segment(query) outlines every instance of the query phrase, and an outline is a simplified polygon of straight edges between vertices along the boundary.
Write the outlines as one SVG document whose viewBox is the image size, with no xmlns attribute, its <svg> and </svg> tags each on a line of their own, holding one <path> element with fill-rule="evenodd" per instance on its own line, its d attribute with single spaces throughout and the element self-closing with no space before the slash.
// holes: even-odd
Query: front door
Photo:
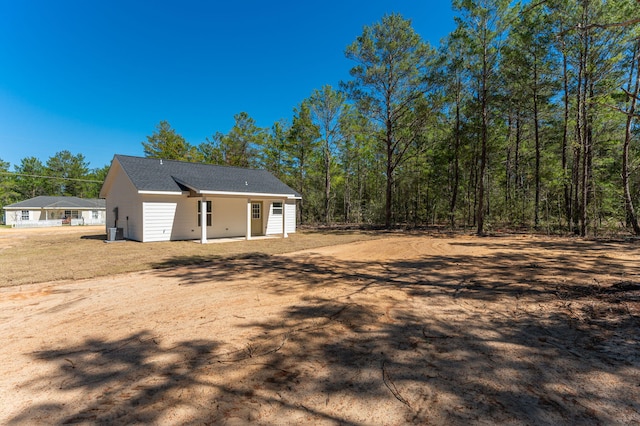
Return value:
<svg viewBox="0 0 640 426">
<path fill-rule="evenodd" d="M 251 236 L 257 236 L 262 235 L 263 231 L 262 212 L 262 202 L 251 202 Z"/>
</svg>

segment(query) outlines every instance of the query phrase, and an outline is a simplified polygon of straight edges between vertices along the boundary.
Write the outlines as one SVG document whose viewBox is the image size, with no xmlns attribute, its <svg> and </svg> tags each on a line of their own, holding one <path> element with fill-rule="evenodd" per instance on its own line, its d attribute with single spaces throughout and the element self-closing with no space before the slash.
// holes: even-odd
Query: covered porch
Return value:
<svg viewBox="0 0 640 426">
<path fill-rule="evenodd" d="M 242 198 L 236 197 L 237 202 L 241 200 L 240 209 L 236 208 L 233 212 L 233 221 L 237 224 L 241 223 L 244 235 L 229 237 L 213 237 L 209 235 L 212 228 L 219 225 L 216 220 L 230 221 L 228 217 L 224 218 L 215 212 L 213 200 L 227 198 L 229 194 L 219 195 L 198 194 L 198 209 L 200 233 L 199 243 L 206 244 L 212 242 L 225 242 L 269 238 L 273 238 L 278 235 L 282 238 L 288 238 L 288 224 L 293 223 L 295 232 L 295 201 L 291 202 L 291 197 L 275 197 L 264 194 L 257 194 L 253 197 Z"/>
</svg>

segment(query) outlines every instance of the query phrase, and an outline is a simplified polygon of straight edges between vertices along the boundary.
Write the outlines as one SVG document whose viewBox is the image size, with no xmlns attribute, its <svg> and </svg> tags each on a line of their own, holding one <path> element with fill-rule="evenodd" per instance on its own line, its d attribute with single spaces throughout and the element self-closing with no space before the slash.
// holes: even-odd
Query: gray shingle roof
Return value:
<svg viewBox="0 0 640 426">
<path fill-rule="evenodd" d="M 86 199 L 69 196 L 39 196 L 6 206 L 3 208 L 28 209 L 105 209 L 105 200 L 99 199 Z"/>
<path fill-rule="evenodd" d="M 113 159 L 118 161 L 133 184 L 138 190 L 149 191 L 166 191 L 175 192 L 189 189 L 209 192 L 213 191 L 237 193 L 250 193 L 286 195 L 300 198 L 300 195 L 269 172 L 265 170 L 241 168 L 170 160 L 166 160 L 120 155 L 115 155 Z"/>
</svg>

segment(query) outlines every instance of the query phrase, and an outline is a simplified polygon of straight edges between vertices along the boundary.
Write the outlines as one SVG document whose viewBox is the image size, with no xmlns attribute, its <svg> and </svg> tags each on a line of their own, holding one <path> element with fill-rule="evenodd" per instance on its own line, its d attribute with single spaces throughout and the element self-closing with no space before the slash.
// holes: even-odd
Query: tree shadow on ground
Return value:
<svg viewBox="0 0 640 426">
<path fill-rule="evenodd" d="M 640 398 L 636 389 L 640 383 L 640 298 L 636 299 L 638 268 L 635 263 L 599 254 L 608 251 L 589 245 L 576 249 L 571 242 L 556 242 L 553 248 L 531 241 L 513 249 L 487 238 L 473 244 L 493 245 L 490 256 L 420 254 L 412 259 L 383 262 L 348 261 L 316 255 L 292 256 L 247 255 L 230 259 L 191 259 L 200 265 L 189 264 L 189 258 L 177 258 L 158 264 L 160 275 L 178 278 L 179 285 L 198 286 L 215 300 L 215 289 L 222 285 L 243 291 L 250 285 L 255 292 L 297 298 L 283 305 L 278 316 L 248 319 L 242 324 L 249 336 L 240 349 L 229 350 L 223 341 L 188 341 L 167 349 L 154 341 L 151 332 L 141 332 L 117 341 L 90 340 L 79 346 L 34 353 L 34 359 L 58 365 L 55 376 L 37 377 L 28 386 L 43 386 L 48 383 L 94 396 L 73 413 L 58 405 L 33 407 L 12 420 L 14 424 L 29 422 L 34 410 L 65 412 L 62 422 L 163 423 L 180 408 L 190 423 L 223 423 L 230 419 L 261 424 L 292 423 L 359 424 L 407 423 L 430 424 L 507 423 L 516 424 L 628 424 L 640 422 Z M 615 245 L 607 250 L 625 248 Z"/>
<path fill-rule="evenodd" d="M 503 243 L 499 240 L 482 239 L 474 242 L 454 241 L 451 246 L 480 247 L 490 251 L 489 255 L 476 256 L 465 253 L 444 255 L 426 254 L 406 260 L 374 261 L 345 261 L 331 257 L 315 255 L 271 256 L 260 253 L 250 253 L 234 257 L 206 256 L 179 256 L 154 264 L 153 268 L 166 270 L 167 275 L 180 279 L 183 285 L 231 281 L 241 273 L 248 279 L 259 279 L 267 272 L 276 276 L 283 284 L 268 287 L 271 292 L 290 292 L 291 285 L 312 288 L 319 285 L 329 286 L 334 283 L 357 281 L 369 287 L 376 286 L 408 289 L 417 293 L 435 289 L 466 293 L 467 298 L 493 300 L 504 295 L 520 295 L 524 292 L 550 296 L 563 292 L 572 297 L 580 297 L 586 286 L 597 285 L 603 276 L 612 277 L 619 281 L 640 280 L 640 264 L 609 256 L 610 253 L 639 249 L 632 244 L 581 241 L 577 246 L 572 240 L 546 241 L 524 240 L 520 243 Z"/>
<path fill-rule="evenodd" d="M 299 371 L 296 376 L 311 395 L 362 394 L 374 399 L 391 394 L 406 410 L 404 420 L 423 422 L 443 418 L 455 423 L 490 419 L 502 422 L 521 421 L 532 424 L 606 423 L 640 421 L 640 400 L 636 391 L 640 381 L 640 292 L 636 280 L 640 273 L 637 263 L 612 254 L 637 249 L 634 244 L 616 242 L 525 240 L 516 244 L 490 239 L 453 243 L 489 249 L 489 255 L 422 255 L 414 259 L 383 262 L 348 261 L 320 256 L 273 257 L 256 255 L 210 264 L 205 268 L 188 268 L 166 272 L 181 279 L 183 285 L 233 281 L 239 273 L 243 280 L 263 282 L 257 290 L 279 295 L 299 291 L 302 295 L 323 288 L 341 288 L 340 298 L 305 296 L 301 305 L 290 306 L 278 321 L 249 324 L 263 328 L 268 335 L 289 335 L 287 347 L 293 357 L 313 358 L 325 368 L 325 382 Z M 270 364 L 286 370 L 292 361 L 283 357 L 284 366 L 273 360 Z M 387 302 L 387 298 L 412 302 L 404 304 Z"/>
<path fill-rule="evenodd" d="M 98 424 L 111 423 L 125 423 L 132 418 L 130 413 L 135 412 L 135 421 L 145 423 L 157 423 L 164 414 L 163 407 L 189 406 L 189 401 L 180 397 L 180 390 L 205 385 L 198 372 L 209 360 L 208 355 L 217 348 L 218 344 L 212 341 L 186 341 L 172 348 L 163 348 L 149 331 L 141 331 L 119 340 L 88 339 L 80 345 L 58 349 L 46 350 L 32 354 L 35 360 L 55 364 L 57 368 L 54 374 L 43 377 L 34 377 L 24 385 L 38 388 L 47 383 L 52 386 L 56 386 L 63 392 L 81 391 L 83 400 L 78 409 L 69 409 L 65 403 L 51 403 L 33 406 L 11 420 L 10 424 L 28 424 L 39 418 L 46 422 L 67 424 L 84 423 Z"/>
<path fill-rule="evenodd" d="M 272 368 L 295 371 L 298 385 L 294 388 L 296 395 L 323 395 L 327 401 L 335 399 L 350 400 L 353 406 L 360 404 L 367 409 L 366 401 L 386 399 L 388 405 L 402 413 L 400 420 L 410 422 L 459 424 L 478 421 L 485 422 L 537 424 L 593 424 L 632 423 L 640 419 L 640 400 L 636 391 L 640 379 L 638 349 L 638 319 L 630 316 L 610 322 L 604 317 L 598 325 L 589 319 L 582 321 L 565 312 L 492 312 L 485 307 L 465 306 L 464 296 L 457 303 L 445 302 L 440 298 L 416 306 L 415 299 L 405 307 L 396 305 L 390 309 L 383 297 L 378 303 L 353 297 L 343 302 L 320 298 L 307 300 L 307 306 L 290 306 L 284 316 L 288 321 L 259 322 L 260 326 L 271 334 L 288 334 L 287 345 L 269 363 Z M 343 416 L 357 422 L 373 421 L 368 417 L 354 418 L 344 411 Z M 306 402 L 312 407 L 319 403 L 317 397 Z"/>
<path fill-rule="evenodd" d="M 39 423 L 54 424 L 151 424 L 174 423 L 207 424 L 221 424 L 234 419 L 249 422 L 258 419 L 259 407 L 275 405 L 287 407 L 288 402 L 278 397 L 257 395 L 255 387 L 247 386 L 247 379 L 241 375 L 235 380 L 231 379 L 239 369 L 251 371 L 255 362 L 277 352 L 278 348 L 266 348 L 256 345 L 248 345 L 244 350 L 224 351 L 219 343 L 199 340 L 182 342 L 170 348 L 163 348 L 149 331 L 135 333 L 125 338 L 111 341 L 90 338 L 81 345 L 43 351 L 33 354 L 35 362 L 53 363 L 56 367 L 55 373 L 32 378 L 22 386 L 36 390 L 54 386 L 62 392 L 80 392 L 80 398 L 75 404 L 50 402 L 33 405 L 11 419 L 8 424 L 14 425 Z M 276 389 L 293 379 L 292 372 L 259 362 L 261 381 L 269 388 Z M 319 412 L 314 417 L 342 424 L 351 423 Z M 296 404 L 290 407 L 293 412 L 314 413 Z"/>
</svg>

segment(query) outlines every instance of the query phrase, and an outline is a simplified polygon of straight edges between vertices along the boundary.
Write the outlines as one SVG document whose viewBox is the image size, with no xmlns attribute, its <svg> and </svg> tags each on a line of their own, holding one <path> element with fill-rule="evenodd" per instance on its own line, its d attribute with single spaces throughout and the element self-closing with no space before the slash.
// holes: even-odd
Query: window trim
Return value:
<svg viewBox="0 0 640 426">
<path fill-rule="evenodd" d="M 252 216 L 251 216 L 253 220 L 257 220 L 261 219 L 261 208 L 262 204 L 261 203 L 253 202 L 251 208 Z"/>
<path fill-rule="evenodd" d="M 212 224 L 212 201 L 208 200 L 207 202 L 206 200 L 207 205 L 206 210 L 207 208 L 207 217 L 206 221 L 207 223 L 207 227 L 210 227 Z M 198 201 L 197 204 L 197 227 L 201 227 L 201 210 L 202 201 Z"/>
<path fill-rule="evenodd" d="M 273 202 L 272 205 L 272 214 L 275 215 L 281 216 L 283 214 L 284 210 L 284 203 L 282 202 Z"/>
<path fill-rule="evenodd" d="M 67 219 L 79 219 L 81 216 L 79 210 L 65 210 L 64 213 L 64 218 Z"/>
</svg>

